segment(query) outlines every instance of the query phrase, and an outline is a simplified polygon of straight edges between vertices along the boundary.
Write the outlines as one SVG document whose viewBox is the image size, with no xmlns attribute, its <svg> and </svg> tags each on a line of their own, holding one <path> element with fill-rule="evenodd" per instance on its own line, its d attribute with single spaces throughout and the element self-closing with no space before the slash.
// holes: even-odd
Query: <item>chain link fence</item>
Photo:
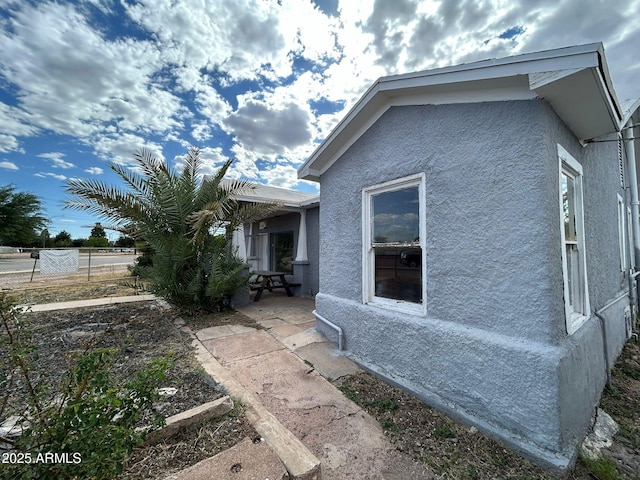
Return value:
<svg viewBox="0 0 640 480">
<path fill-rule="evenodd" d="M 140 253 L 133 248 L 58 248 L 44 249 L 0 247 L 0 284 L 4 288 L 37 282 L 55 282 L 65 280 L 71 280 L 75 282 L 90 281 L 95 277 L 116 276 L 124 276 Z"/>
</svg>

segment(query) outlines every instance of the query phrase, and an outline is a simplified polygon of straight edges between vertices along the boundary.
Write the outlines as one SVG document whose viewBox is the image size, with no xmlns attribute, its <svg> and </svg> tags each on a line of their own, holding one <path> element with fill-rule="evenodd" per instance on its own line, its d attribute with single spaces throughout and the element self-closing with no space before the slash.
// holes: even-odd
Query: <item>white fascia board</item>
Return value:
<svg viewBox="0 0 640 480">
<path fill-rule="evenodd" d="M 623 103 L 622 107 L 623 113 L 622 125 L 625 126 L 631 121 L 635 123 L 632 119 L 635 113 L 636 117 L 640 115 L 640 98 L 633 100 L 629 100 Z"/>
<path fill-rule="evenodd" d="M 320 202 L 320 197 L 319 195 L 311 199 L 301 202 L 300 206 L 303 208 L 312 208 L 318 206 Z"/>
<path fill-rule="evenodd" d="M 328 159 L 336 158 L 336 152 L 340 152 L 338 156 L 348 149 L 341 146 L 345 143 L 349 146 L 367 130 L 388 108 L 387 95 L 378 93 L 379 80 L 367 90 L 364 96 L 360 98 L 347 114 L 334 128 L 322 143 L 316 149 L 302 166 L 298 170 L 298 178 L 313 181 L 318 181 L 321 174 L 334 162 Z"/>
<path fill-rule="evenodd" d="M 542 72 L 582 69 L 599 66 L 599 54 L 603 45 L 596 43 L 582 46 L 565 48 L 556 50 L 483 61 L 431 70 L 398 75 L 381 78 L 378 82 L 380 91 L 401 89 L 416 86 L 441 85 L 521 75 L 527 75 Z"/>
<path fill-rule="evenodd" d="M 292 201 L 287 199 L 266 197 L 254 196 L 238 196 L 237 199 L 238 201 L 250 203 L 274 203 L 279 204 L 280 207 L 285 208 L 299 208 L 303 202 Z"/>
<path fill-rule="evenodd" d="M 527 77 L 521 77 L 484 79 L 473 82 L 457 82 L 446 85 L 420 86 L 390 90 L 376 89 L 375 94 L 368 102 L 359 102 L 330 134 L 327 138 L 298 170 L 298 178 L 319 182 L 321 174 L 332 165 L 390 108 L 394 106 L 427 105 L 436 105 L 462 103 L 474 103 L 490 101 L 525 100 L 536 98 L 536 94 L 529 91 Z"/>
<path fill-rule="evenodd" d="M 537 98 L 536 93 L 530 90 L 527 75 L 518 75 L 510 77 L 503 77 L 452 84 L 408 89 L 402 91 L 402 95 L 391 96 L 389 100 L 390 106 L 426 105 L 456 104 L 461 103 L 473 103 L 493 101 L 526 100 Z"/>
<path fill-rule="evenodd" d="M 390 107 L 396 105 L 435 104 L 535 98 L 552 78 L 564 78 L 582 70 L 603 68 L 607 90 L 608 73 L 604 61 L 602 43 L 584 45 L 465 64 L 426 71 L 384 77 L 377 80 L 358 101 L 298 170 L 298 178 L 319 181 L 320 175 L 328 168 Z M 525 87 L 518 85 L 504 86 L 499 82 L 516 78 L 525 79 L 529 82 Z M 539 89 L 532 91 L 532 83 Z"/>
</svg>

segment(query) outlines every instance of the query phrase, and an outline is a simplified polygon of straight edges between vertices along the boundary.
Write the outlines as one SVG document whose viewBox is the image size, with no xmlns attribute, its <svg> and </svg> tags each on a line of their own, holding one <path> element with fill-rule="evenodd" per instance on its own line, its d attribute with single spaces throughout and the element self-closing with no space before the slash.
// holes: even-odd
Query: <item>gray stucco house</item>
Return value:
<svg viewBox="0 0 640 480">
<path fill-rule="evenodd" d="M 457 419 L 477 426 L 547 468 L 562 471 L 570 466 L 589 427 L 612 364 L 632 332 L 636 303 L 634 275 L 639 249 L 637 179 L 639 102 L 621 105 L 615 95 L 601 44 L 592 44 L 383 78 L 375 82 L 299 170 L 299 177 L 321 183 L 319 292 L 316 297 L 317 328 L 337 343 L 357 362 Z"/>
<path fill-rule="evenodd" d="M 277 203 L 281 206 L 269 216 L 253 223 L 243 225 L 234 235 L 233 243 L 238 249 L 238 255 L 249 265 L 250 271 L 268 270 L 286 272 L 288 281 L 294 283 L 293 293 L 297 296 L 313 297 L 318 291 L 319 275 L 318 271 L 319 227 L 319 195 L 264 185 L 256 185 L 253 189 L 242 196 L 238 197 L 238 201 L 253 203 Z"/>
</svg>

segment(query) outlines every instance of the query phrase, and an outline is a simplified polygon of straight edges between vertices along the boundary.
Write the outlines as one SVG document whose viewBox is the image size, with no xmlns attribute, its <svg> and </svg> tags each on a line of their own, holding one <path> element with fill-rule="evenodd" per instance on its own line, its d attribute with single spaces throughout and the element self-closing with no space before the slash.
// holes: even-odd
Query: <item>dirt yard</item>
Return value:
<svg viewBox="0 0 640 480">
<path fill-rule="evenodd" d="M 37 368 L 42 374 L 40 381 L 54 386 L 71 364 L 75 353 L 94 347 L 117 348 L 119 353 L 113 369 L 115 376 L 123 379 L 146 366 L 154 358 L 168 356 L 173 360 L 167 372 L 166 379 L 158 388 L 175 389 L 175 393 L 166 396 L 156 409 L 167 417 L 223 396 L 225 390 L 206 376 L 193 356 L 189 338 L 173 326 L 173 319 L 177 312 L 164 310 L 154 301 L 99 307 L 26 314 L 22 316 L 23 323 L 33 334 L 32 340 L 37 348 Z M 129 460 L 125 471 L 120 478 L 131 480 L 138 479 L 159 479 L 231 447 L 246 437 L 254 438 L 257 434 L 243 416 L 240 404 L 224 417 L 211 420 L 185 430 L 156 444 L 137 449 Z M 22 303 L 46 303 L 81 298 L 101 297 L 100 293 L 115 294 L 121 288 L 110 285 L 92 285 L 81 294 L 77 286 L 70 292 L 68 287 L 22 292 L 14 296 Z M 235 323 L 233 312 L 204 317 L 182 317 L 193 326 Z M 12 395 L 12 405 L 5 417 L 13 411 L 21 411 L 25 393 L 15 386 Z M 249 319 L 242 316 L 242 323 L 254 323 Z M 132 294 L 125 289 L 119 294 Z"/>
<path fill-rule="evenodd" d="M 347 396 L 360 405 L 380 422 L 386 434 L 398 450 L 429 466 L 439 479 L 513 479 L 528 480 L 553 478 L 538 467 L 506 449 L 499 443 L 482 434 L 475 428 L 457 423 L 403 391 L 386 384 L 369 374 L 363 373 L 342 380 L 338 386 Z M 566 478 L 570 480 L 640 480 L 640 349 L 636 343 L 628 343 L 613 371 L 612 388 L 604 392 L 601 403 L 602 408 L 613 417 L 620 427 L 620 431 L 614 440 L 613 446 L 603 451 L 605 458 L 594 463 L 579 458 L 575 467 Z"/>
</svg>

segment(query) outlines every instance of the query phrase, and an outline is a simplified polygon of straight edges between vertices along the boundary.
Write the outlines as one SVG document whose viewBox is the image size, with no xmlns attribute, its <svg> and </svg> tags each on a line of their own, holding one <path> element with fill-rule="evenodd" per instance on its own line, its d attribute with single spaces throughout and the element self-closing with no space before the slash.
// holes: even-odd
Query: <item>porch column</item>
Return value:
<svg viewBox="0 0 640 480">
<path fill-rule="evenodd" d="M 237 253 L 238 256 L 242 261 L 246 263 L 247 259 L 247 253 L 245 241 L 244 228 L 244 224 L 240 224 L 240 225 L 233 233 L 232 242 L 232 246 L 238 248 Z"/>
<path fill-rule="evenodd" d="M 254 257 L 252 249 L 253 227 L 253 222 L 249 223 L 249 234 L 247 242 L 246 252 L 249 258 Z"/>
<path fill-rule="evenodd" d="M 307 245 L 306 216 L 306 210 L 300 210 L 300 223 L 299 227 L 297 249 L 295 261 L 300 262 L 308 262 Z"/>
</svg>

